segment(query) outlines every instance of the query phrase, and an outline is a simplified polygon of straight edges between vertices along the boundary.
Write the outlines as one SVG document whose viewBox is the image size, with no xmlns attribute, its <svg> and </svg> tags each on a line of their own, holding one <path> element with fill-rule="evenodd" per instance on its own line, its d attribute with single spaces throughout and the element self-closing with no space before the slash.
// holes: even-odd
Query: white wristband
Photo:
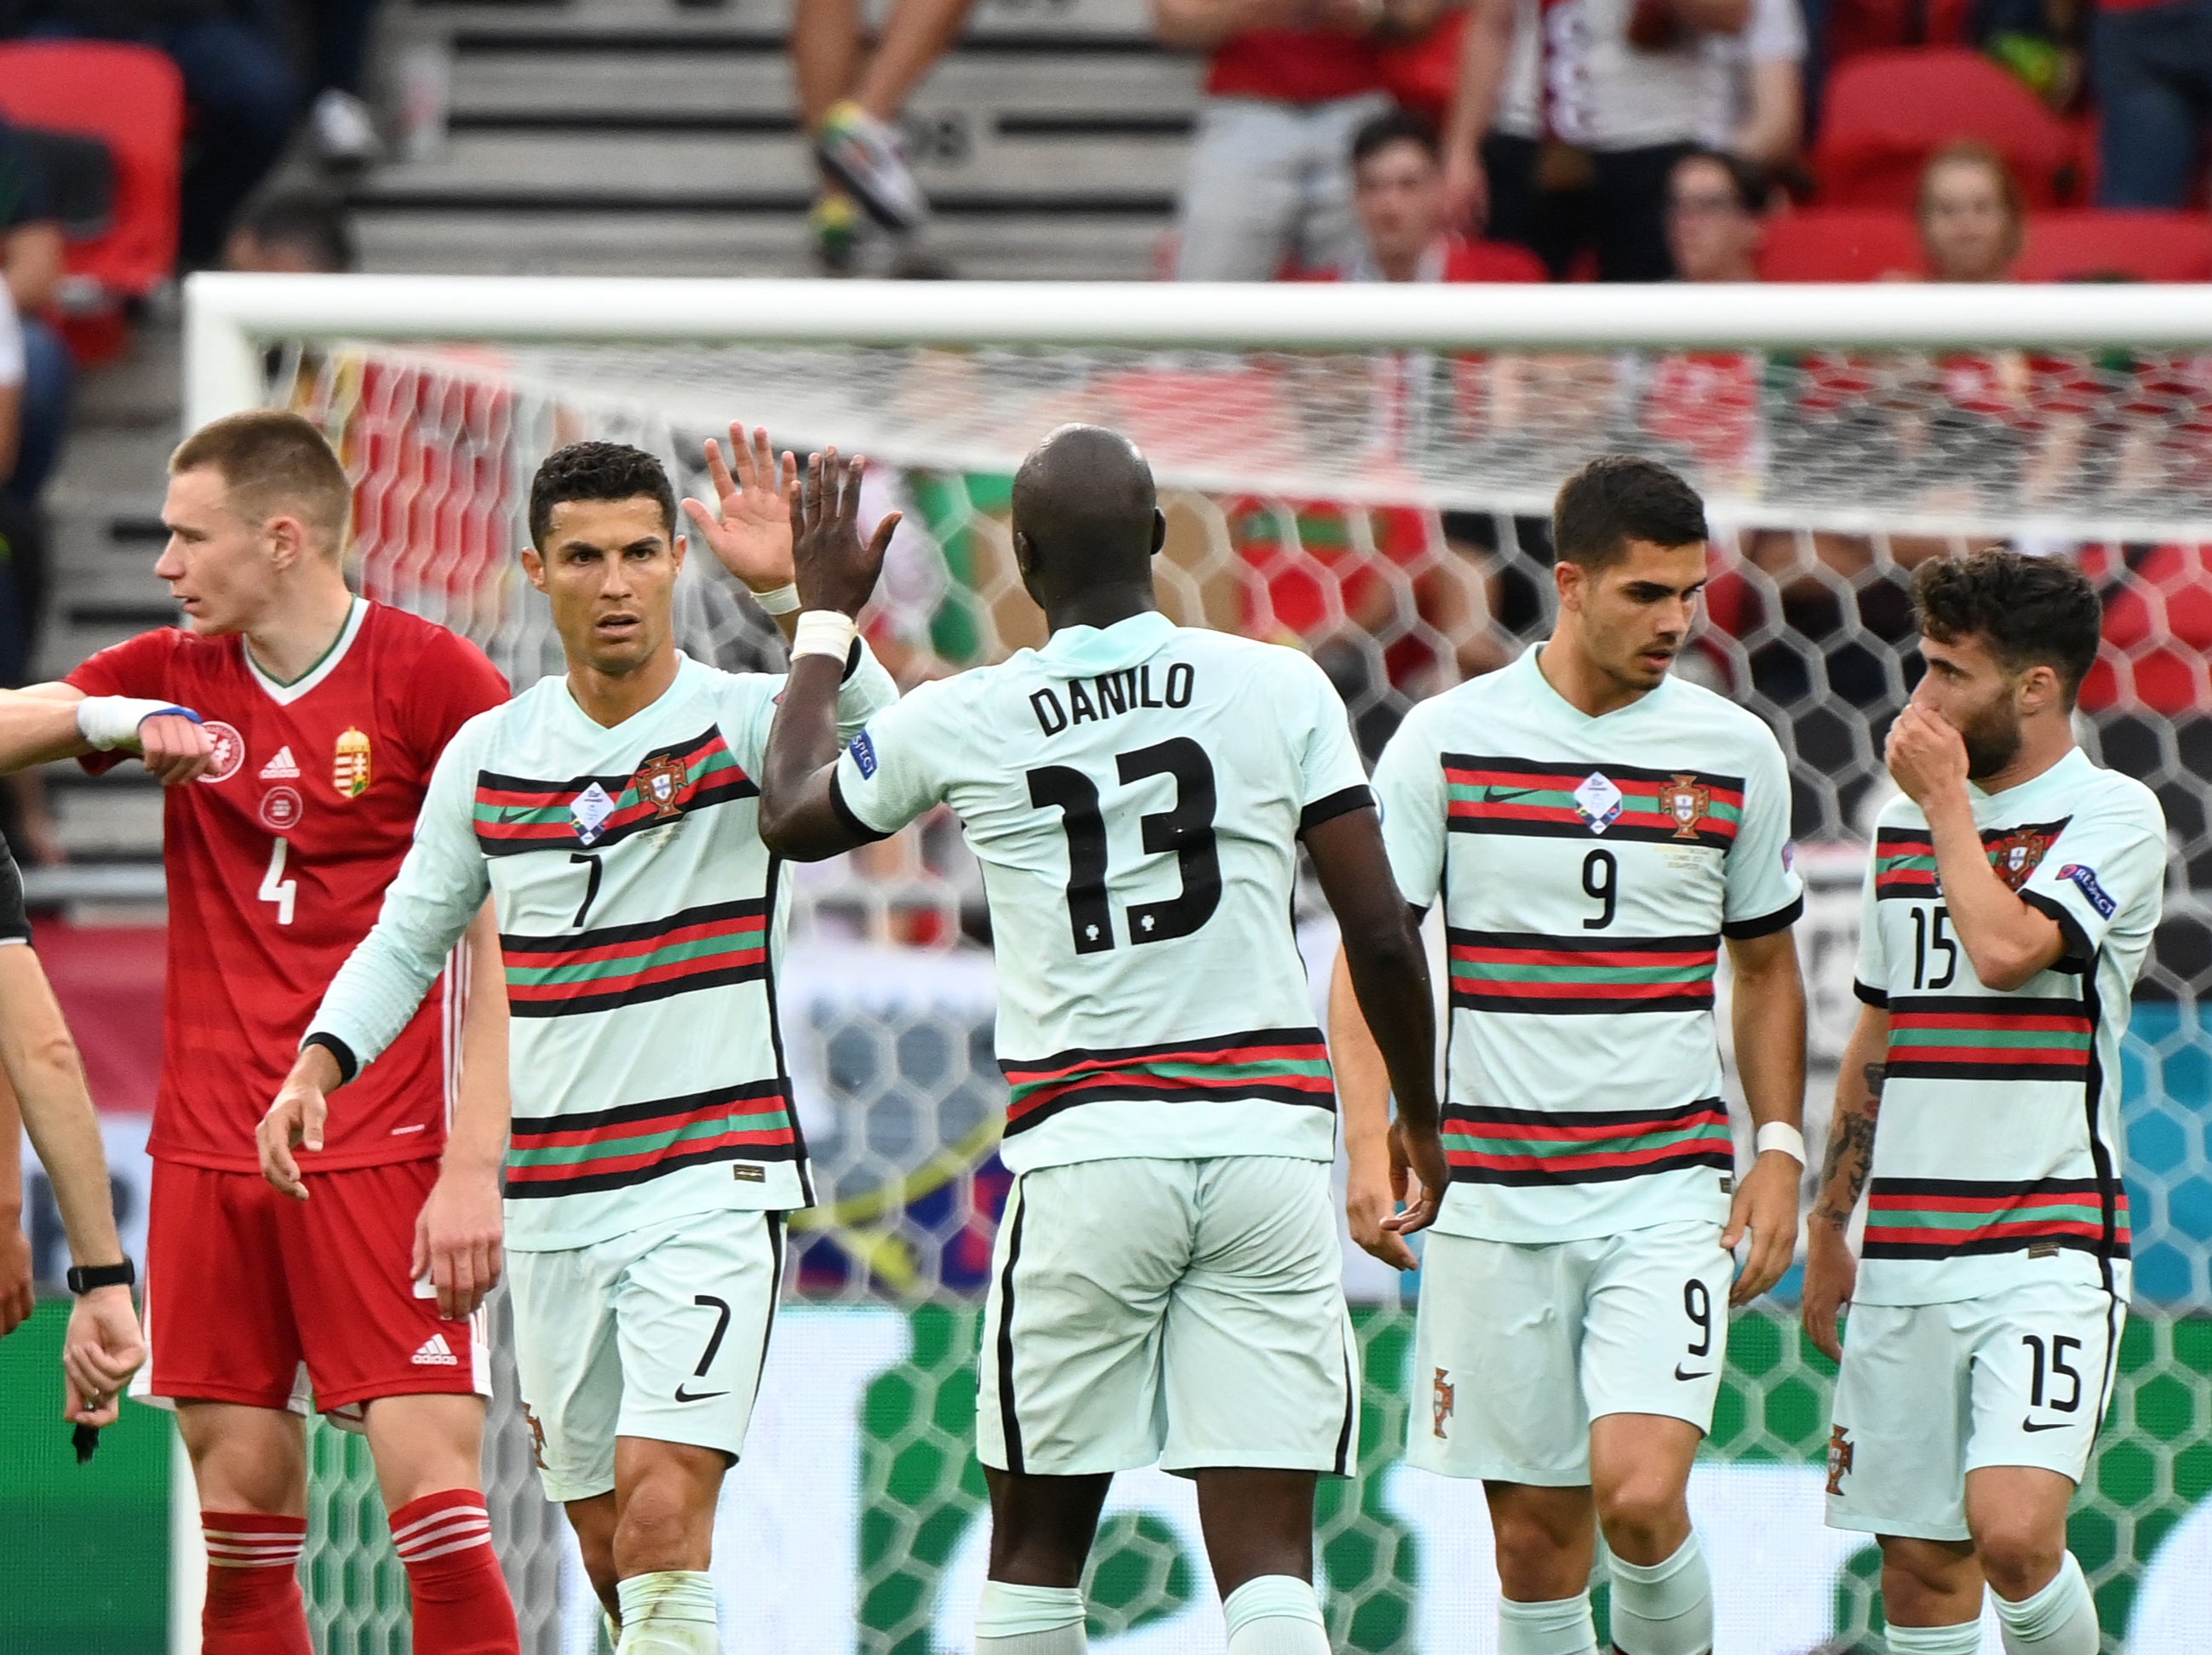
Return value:
<svg viewBox="0 0 2212 1655">
<path fill-rule="evenodd" d="M 189 709 L 166 701 L 120 696 L 94 696 L 77 703 L 76 721 L 81 735 L 94 749 L 106 752 L 134 743 L 140 724 L 148 718 L 161 715 L 182 716 L 199 723 L 198 715 Z"/>
<path fill-rule="evenodd" d="M 854 618 L 837 611 L 815 609 L 804 612 L 798 621 L 789 652 L 793 663 L 801 656 L 817 654 L 833 657 L 842 664 L 848 657 L 858 630 Z"/>
<path fill-rule="evenodd" d="M 1807 1149 L 1802 1131 L 1798 1128 L 1782 1122 L 1770 1122 L 1757 1129 L 1754 1140 L 1756 1152 L 1759 1154 L 1778 1150 L 1791 1156 L 1802 1167 L 1807 1163 Z"/>
<path fill-rule="evenodd" d="M 787 583 L 766 591 L 755 591 L 751 594 L 758 606 L 769 615 L 779 615 L 793 612 L 800 609 L 800 600 L 795 583 Z"/>
</svg>

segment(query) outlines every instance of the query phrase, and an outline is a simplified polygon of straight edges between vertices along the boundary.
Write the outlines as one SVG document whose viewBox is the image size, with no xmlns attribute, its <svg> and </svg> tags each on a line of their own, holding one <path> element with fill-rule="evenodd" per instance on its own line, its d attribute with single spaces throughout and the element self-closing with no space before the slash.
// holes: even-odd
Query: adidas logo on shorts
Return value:
<svg viewBox="0 0 2212 1655">
<path fill-rule="evenodd" d="M 261 779 L 268 780 L 290 779 L 297 779 L 301 774 L 301 770 L 289 746 L 285 745 L 264 766 L 258 773 Z"/>
<path fill-rule="evenodd" d="M 434 1333 L 416 1351 L 410 1360 L 416 1365 L 458 1366 L 458 1359 L 441 1333 Z"/>
</svg>

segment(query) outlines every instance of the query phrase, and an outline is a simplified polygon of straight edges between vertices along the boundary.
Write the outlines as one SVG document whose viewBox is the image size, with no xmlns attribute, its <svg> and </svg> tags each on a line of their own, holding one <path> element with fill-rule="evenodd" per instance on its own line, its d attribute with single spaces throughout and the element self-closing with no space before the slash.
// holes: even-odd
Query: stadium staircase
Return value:
<svg viewBox="0 0 2212 1655">
<path fill-rule="evenodd" d="M 356 186 L 356 227 L 368 270 L 509 274 L 800 275 L 814 268 L 805 222 L 813 179 L 799 135 L 785 38 L 791 0 L 419 0 L 387 11 L 380 64 L 397 106 L 410 62 L 442 64 L 451 89 L 446 137 L 433 153 L 374 167 Z M 920 174 L 939 211 L 919 249 L 938 269 L 975 278 L 1142 278 L 1151 275 L 1167 233 L 1198 100 L 1200 63 L 1152 44 L 1144 0 L 977 0 L 965 34 L 913 98 L 906 125 Z M 174 617 L 150 567 L 159 552 L 162 467 L 179 421 L 176 318 L 156 307 L 123 358 L 86 376 L 67 459 L 51 491 L 56 570 L 40 666 L 57 676 L 95 650 Z M 33 878 L 50 891 L 157 894 L 160 792 L 135 766 L 95 781 L 59 765 L 47 773 L 71 869 Z M 863 270 L 885 269 L 890 248 L 864 251 Z"/>
</svg>

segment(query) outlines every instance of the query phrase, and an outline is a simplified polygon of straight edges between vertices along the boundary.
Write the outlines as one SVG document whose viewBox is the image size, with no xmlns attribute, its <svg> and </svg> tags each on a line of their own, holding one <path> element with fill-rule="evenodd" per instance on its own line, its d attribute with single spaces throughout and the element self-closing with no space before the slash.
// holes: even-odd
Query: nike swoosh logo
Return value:
<svg viewBox="0 0 2212 1655">
<path fill-rule="evenodd" d="M 1678 1363 L 1674 1373 L 1674 1379 L 1679 1381 L 1686 1381 L 1711 1376 L 1713 1370 L 1704 1370 L 1690 1372 L 1685 1372 L 1681 1365 Z"/>
<path fill-rule="evenodd" d="M 1505 790 L 1491 787 L 1486 788 L 1483 802 L 1504 802 L 1532 797 L 1547 790 L 1529 788 Z"/>
<path fill-rule="evenodd" d="M 725 1397 L 730 1394 L 727 1391 L 706 1393 L 689 1393 L 680 1384 L 674 1394 L 674 1399 L 680 1403 L 688 1403 Z"/>
<path fill-rule="evenodd" d="M 2037 1422 L 2024 1417 L 2022 1423 L 2022 1430 L 2028 1433 L 2036 1433 L 2064 1428 L 2075 1422 L 2070 1421 Z"/>
</svg>

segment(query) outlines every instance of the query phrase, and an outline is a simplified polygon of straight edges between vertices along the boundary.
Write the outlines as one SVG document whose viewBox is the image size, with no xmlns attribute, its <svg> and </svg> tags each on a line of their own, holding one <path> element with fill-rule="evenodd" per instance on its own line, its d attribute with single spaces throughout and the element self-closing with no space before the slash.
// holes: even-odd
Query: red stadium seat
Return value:
<svg viewBox="0 0 2212 1655">
<path fill-rule="evenodd" d="M 2126 278 L 2149 282 L 2193 282 L 2212 280 L 2212 220 L 2203 214 L 2141 210 L 2076 210 L 2033 215 L 2029 221 L 2019 276 L 2022 281 L 2045 282 Z"/>
<path fill-rule="evenodd" d="M 1830 67 L 1871 52 L 1938 45 L 1964 45 L 1970 40 L 1972 0 L 1838 0 L 1832 10 L 1827 32 L 1827 56 Z"/>
<path fill-rule="evenodd" d="M 2054 206 L 2071 171 L 2075 135 L 2009 73 L 1972 51 L 1948 48 L 1867 53 L 1838 67 L 1829 82 L 1822 132 L 1812 161 L 1823 205 L 1912 209 L 1926 160 L 1946 143 L 1978 138 L 2006 157 L 2031 207 Z"/>
<path fill-rule="evenodd" d="M 1900 276 L 1917 276 L 1923 266 L 1916 228 L 1911 215 L 1893 210 L 1838 208 L 1801 210 L 1769 220 L 1759 262 L 1760 279 L 1770 282 L 1865 282 Z"/>
<path fill-rule="evenodd" d="M 112 221 L 102 233 L 67 246 L 66 272 L 93 289 L 91 302 L 71 318 L 73 340 L 119 343 L 122 302 L 150 293 L 167 278 L 175 263 L 179 221 L 179 186 L 185 104 L 181 77 L 170 58 L 148 47 L 106 42 L 36 40 L 0 43 L 0 112 L 14 124 L 88 136 L 105 142 L 113 158 L 116 185 Z"/>
</svg>

